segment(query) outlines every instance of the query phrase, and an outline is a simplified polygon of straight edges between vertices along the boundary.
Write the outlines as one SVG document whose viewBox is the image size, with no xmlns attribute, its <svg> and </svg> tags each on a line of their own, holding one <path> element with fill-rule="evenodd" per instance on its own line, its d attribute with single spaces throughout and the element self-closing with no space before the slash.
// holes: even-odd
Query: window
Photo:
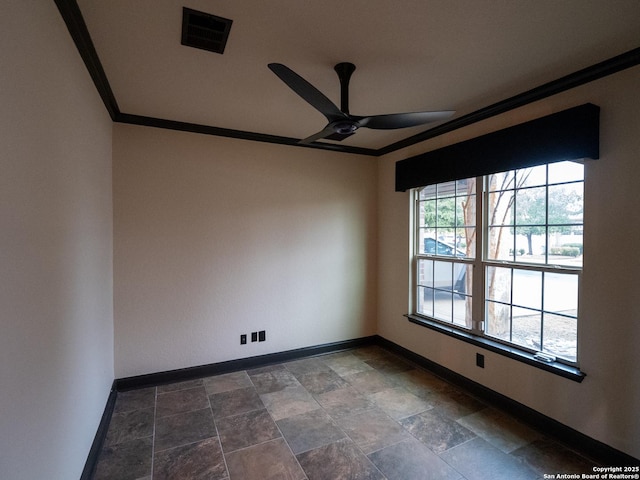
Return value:
<svg viewBox="0 0 640 480">
<path fill-rule="evenodd" d="M 542 352 L 570 365 L 577 365 L 578 290 L 582 263 L 584 170 L 582 164 L 574 162 L 560 162 L 423 187 L 414 189 L 415 208 L 414 287 L 413 313 L 461 330 L 533 353 Z"/>
</svg>

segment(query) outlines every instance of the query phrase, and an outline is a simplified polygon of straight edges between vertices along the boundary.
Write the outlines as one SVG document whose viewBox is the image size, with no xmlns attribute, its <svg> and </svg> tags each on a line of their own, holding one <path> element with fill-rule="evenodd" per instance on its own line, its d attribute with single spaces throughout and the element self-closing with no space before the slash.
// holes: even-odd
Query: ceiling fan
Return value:
<svg viewBox="0 0 640 480">
<path fill-rule="evenodd" d="M 353 63 L 344 62 L 336 64 L 334 68 L 338 75 L 341 88 L 341 105 L 340 109 L 320 91 L 292 70 L 284 65 L 277 63 L 272 63 L 267 66 L 296 93 L 326 117 L 329 123 L 320 132 L 298 141 L 302 144 L 308 144 L 324 138 L 335 140 L 341 140 L 353 134 L 359 128 L 363 127 L 373 129 L 397 129 L 411 127 L 446 119 L 453 115 L 455 111 L 437 111 L 402 113 L 367 116 L 358 116 L 349 114 L 349 84 L 350 78 L 356 67 Z"/>
</svg>

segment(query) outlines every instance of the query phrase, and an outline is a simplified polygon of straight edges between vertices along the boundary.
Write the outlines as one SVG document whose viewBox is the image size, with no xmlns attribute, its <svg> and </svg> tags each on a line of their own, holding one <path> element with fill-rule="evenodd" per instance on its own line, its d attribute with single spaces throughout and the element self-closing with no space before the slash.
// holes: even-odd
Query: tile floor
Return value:
<svg viewBox="0 0 640 480">
<path fill-rule="evenodd" d="M 373 346 L 299 360 L 271 366 L 167 385 L 119 393 L 105 443 L 94 476 L 94 480 L 153 480 L 176 479 L 205 480 L 291 480 L 388 479 L 409 480 L 542 479 L 545 473 L 589 473 L 594 465 L 582 456 L 429 373 L 410 364 L 378 347 Z"/>
</svg>

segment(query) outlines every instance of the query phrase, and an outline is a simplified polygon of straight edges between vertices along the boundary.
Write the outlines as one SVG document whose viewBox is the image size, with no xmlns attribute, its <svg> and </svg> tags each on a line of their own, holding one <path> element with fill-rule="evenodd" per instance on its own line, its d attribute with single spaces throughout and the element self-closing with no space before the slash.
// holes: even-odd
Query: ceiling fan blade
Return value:
<svg viewBox="0 0 640 480">
<path fill-rule="evenodd" d="M 328 124 L 323 130 L 311 136 L 301 140 L 297 143 L 302 144 L 309 144 L 315 141 L 320 139 L 325 138 L 335 133 L 335 129 L 333 128 L 332 124 Z"/>
<path fill-rule="evenodd" d="M 296 93 L 324 115 L 330 123 L 331 122 L 347 117 L 337 106 L 316 88 L 296 73 L 284 65 L 276 63 L 272 63 L 267 66 L 273 72 Z"/>
<path fill-rule="evenodd" d="M 442 120 L 450 118 L 456 111 L 434 111 L 432 112 L 418 112 L 391 114 L 376 115 L 365 117 L 357 117 L 351 116 L 352 119 L 356 120 L 359 126 L 374 129 L 395 129 L 411 127 Z"/>
</svg>

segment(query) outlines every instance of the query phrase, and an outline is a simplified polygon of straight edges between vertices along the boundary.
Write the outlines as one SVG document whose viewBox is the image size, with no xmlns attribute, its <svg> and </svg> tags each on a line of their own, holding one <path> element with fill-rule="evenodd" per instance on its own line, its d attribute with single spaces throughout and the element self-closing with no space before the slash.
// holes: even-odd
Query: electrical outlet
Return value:
<svg viewBox="0 0 640 480">
<path fill-rule="evenodd" d="M 481 368 L 484 368 L 484 355 L 480 354 L 481 353 L 476 353 L 476 365 Z"/>
<path fill-rule="evenodd" d="M 245 334 L 241 334 L 240 337 L 240 344 L 243 345 L 247 343 L 247 335 Z"/>
<path fill-rule="evenodd" d="M 259 342 L 264 342 L 266 339 L 266 331 L 263 330 L 258 332 L 259 338 Z"/>
<path fill-rule="evenodd" d="M 252 332 L 251 335 L 251 342 L 255 342 L 258 341 L 258 332 Z"/>
</svg>

